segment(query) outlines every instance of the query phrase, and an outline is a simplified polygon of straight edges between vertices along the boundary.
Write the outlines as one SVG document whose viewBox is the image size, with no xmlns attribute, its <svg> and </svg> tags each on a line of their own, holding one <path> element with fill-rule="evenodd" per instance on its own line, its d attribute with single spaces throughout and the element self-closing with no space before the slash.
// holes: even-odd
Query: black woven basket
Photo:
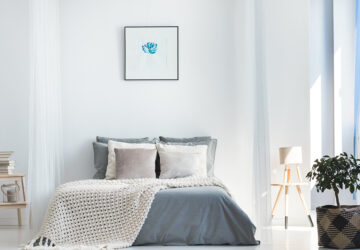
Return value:
<svg viewBox="0 0 360 250">
<path fill-rule="evenodd" d="M 318 239 L 318 245 L 323 247 L 332 248 L 344 249 L 345 248 L 360 248 L 360 206 L 344 206 L 338 207 L 329 205 L 329 206 L 316 207 L 317 217 Z"/>
</svg>

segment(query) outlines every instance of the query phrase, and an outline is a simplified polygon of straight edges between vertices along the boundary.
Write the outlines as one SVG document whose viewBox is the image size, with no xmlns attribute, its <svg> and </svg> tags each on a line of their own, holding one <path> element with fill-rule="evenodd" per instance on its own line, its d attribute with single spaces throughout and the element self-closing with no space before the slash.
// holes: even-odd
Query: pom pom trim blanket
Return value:
<svg viewBox="0 0 360 250">
<path fill-rule="evenodd" d="M 51 201 L 41 229 L 38 234 L 24 249 L 28 250 L 33 249 L 69 250 L 82 249 L 113 249 L 129 247 L 133 244 L 144 223 L 156 193 L 162 189 L 186 187 L 211 186 L 218 186 L 227 190 L 220 180 L 214 177 L 207 178 L 193 177 L 187 177 L 176 179 L 138 179 L 116 180 L 90 180 L 71 182 L 62 185 L 58 187 Z"/>
</svg>

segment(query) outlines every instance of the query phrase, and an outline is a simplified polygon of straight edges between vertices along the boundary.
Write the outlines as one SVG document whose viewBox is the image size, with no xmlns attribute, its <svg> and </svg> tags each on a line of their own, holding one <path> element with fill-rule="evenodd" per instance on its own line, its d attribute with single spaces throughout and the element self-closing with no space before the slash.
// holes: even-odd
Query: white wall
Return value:
<svg viewBox="0 0 360 250">
<path fill-rule="evenodd" d="M 28 148 L 28 114 L 29 66 L 28 23 L 28 0 L 1 0 L 0 3 L 0 151 L 15 151 L 13 158 L 16 161 L 15 172 L 27 174 Z M 16 223 L 16 210 L 0 210 L 0 224 L 9 224 Z M 0 203 L 3 197 L 0 194 Z"/>
<path fill-rule="evenodd" d="M 247 126 L 247 116 L 252 110 L 243 110 L 246 105 L 246 101 L 239 108 L 239 97 L 247 93 L 238 93 L 244 86 L 236 81 L 236 73 L 242 70 L 236 62 L 235 52 L 239 45 L 235 43 L 235 31 L 243 25 L 234 23 L 234 15 L 242 15 L 247 10 L 240 8 L 239 13 L 234 11 L 235 1 L 210 0 L 193 1 L 189 0 L 181 1 L 156 0 L 152 1 L 138 0 L 115 1 L 87 0 L 61 0 L 61 56 L 63 91 L 65 174 L 66 181 L 91 177 L 94 173 L 92 159 L 93 155 L 91 142 L 99 135 L 126 137 L 140 137 L 144 136 L 155 137 L 161 135 L 179 137 L 202 135 L 210 135 L 218 139 L 215 173 L 228 185 L 241 207 L 251 213 L 251 192 L 242 191 L 251 188 L 251 162 L 243 161 L 243 153 L 247 151 L 241 146 L 249 141 L 245 131 L 240 129 Z M 129 82 L 123 80 L 124 47 L 123 34 L 123 27 L 129 25 L 178 25 L 180 29 L 180 81 Z"/>
</svg>

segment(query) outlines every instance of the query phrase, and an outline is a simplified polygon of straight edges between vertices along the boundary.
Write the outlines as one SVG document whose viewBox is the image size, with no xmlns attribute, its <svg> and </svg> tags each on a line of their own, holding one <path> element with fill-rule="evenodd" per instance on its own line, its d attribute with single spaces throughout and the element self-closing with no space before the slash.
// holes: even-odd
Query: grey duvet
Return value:
<svg viewBox="0 0 360 250">
<path fill-rule="evenodd" d="M 213 186 L 201 187 L 177 188 L 163 190 L 159 191 L 156 195 L 144 224 L 136 240 L 133 245 L 233 245 L 256 245 L 260 243 L 254 237 L 256 229 L 250 219 L 228 195 L 222 188 Z"/>
</svg>

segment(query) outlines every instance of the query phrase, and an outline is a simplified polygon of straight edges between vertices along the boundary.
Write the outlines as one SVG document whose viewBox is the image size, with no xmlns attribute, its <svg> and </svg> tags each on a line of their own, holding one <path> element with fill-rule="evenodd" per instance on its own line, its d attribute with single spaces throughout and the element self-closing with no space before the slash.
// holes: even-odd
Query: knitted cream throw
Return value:
<svg viewBox="0 0 360 250">
<path fill-rule="evenodd" d="M 59 186 L 51 201 L 40 232 L 37 237 L 28 244 L 24 249 L 107 249 L 124 248 L 132 245 L 140 231 L 150 209 L 152 203 L 157 192 L 162 189 L 184 187 L 211 186 L 218 186 L 225 188 L 221 181 L 214 177 L 208 178 L 190 177 L 175 179 L 138 179 L 116 180 L 90 180 L 71 182 Z"/>
</svg>

